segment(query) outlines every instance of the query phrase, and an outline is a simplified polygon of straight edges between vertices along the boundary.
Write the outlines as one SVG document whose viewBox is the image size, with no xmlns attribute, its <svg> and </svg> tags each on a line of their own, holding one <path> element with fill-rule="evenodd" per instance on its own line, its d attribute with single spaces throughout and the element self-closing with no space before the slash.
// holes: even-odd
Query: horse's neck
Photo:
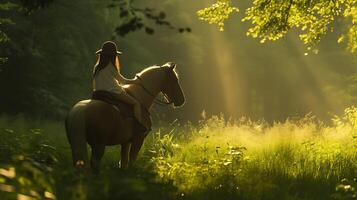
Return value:
<svg viewBox="0 0 357 200">
<path fill-rule="evenodd" d="M 148 109 L 151 107 L 156 97 L 161 90 L 161 78 L 152 76 L 145 76 L 140 79 L 141 83 L 139 84 L 134 84 L 129 86 L 128 89 L 131 94 L 132 95 L 145 107 Z"/>
</svg>

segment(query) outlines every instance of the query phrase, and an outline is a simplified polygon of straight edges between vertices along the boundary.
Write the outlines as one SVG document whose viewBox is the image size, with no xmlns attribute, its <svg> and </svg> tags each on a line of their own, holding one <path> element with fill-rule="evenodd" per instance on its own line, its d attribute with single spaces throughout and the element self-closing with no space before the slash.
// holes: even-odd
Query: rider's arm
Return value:
<svg viewBox="0 0 357 200">
<path fill-rule="evenodd" d="M 115 68 L 115 78 L 119 83 L 120 84 L 122 85 L 127 84 L 134 84 L 138 81 L 137 80 L 136 78 L 132 79 L 126 79 L 120 72 L 120 71 L 121 70 L 117 70 L 117 68 Z M 118 62 L 119 67 L 118 65 L 118 67 L 120 69 L 120 62 Z"/>
<path fill-rule="evenodd" d="M 115 70 L 114 75 L 115 79 L 119 82 L 119 84 L 125 85 L 123 84 L 135 84 L 137 82 L 137 78 L 132 79 L 128 79 L 123 76 L 118 70 L 114 69 Z"/>
<path fill-rule="evenodd" d="M 115 77 L 118 81 L 120 84 L 133 84 L 137 82 L 137 79 L 136 78 L 132 79 L 127 79 L 124 77 L 118 72 Z"/>
</svg>

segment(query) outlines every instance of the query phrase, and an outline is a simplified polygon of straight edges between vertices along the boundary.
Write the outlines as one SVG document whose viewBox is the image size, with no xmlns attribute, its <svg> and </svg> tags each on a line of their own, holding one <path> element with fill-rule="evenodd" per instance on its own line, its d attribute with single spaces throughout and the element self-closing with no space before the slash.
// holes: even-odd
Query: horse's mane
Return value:
<svg viewBox="0 0 357 200">
<path fill-rule="evenodd" d="M 136 74 L 136 76 L 140 76 L 147 72 L 152 70 L 164 68 L 168 68 L 168 66 L 164 66 L 154 65 L 152 66 L 150 66 L 144 69 L 140 72 Z M 179 78 L 179 75 L 176 69 L 176 68 L 173 70 L 177 78 Z"/>
<path fill-rule="evenodd" d="M 154 65 L 152 66 L 148 66 L 150 67 L 145 68 L 140 72 L 135 75 L 140 76 L 148 71 L 149 71 L 160 68 L 162 66 Z"/>
</svg>

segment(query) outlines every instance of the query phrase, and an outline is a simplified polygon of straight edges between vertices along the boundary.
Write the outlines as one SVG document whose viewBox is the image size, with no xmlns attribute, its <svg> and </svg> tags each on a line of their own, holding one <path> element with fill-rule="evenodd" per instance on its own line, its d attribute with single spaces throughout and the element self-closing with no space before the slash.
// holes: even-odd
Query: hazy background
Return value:
<svg viewBox="0 0 357 200">
<path fill-rule="evenodd" d="M 1 51 L 9 56 L 9 61 L 0 68 L 0 112 L 8 114 L 24 114 L 39 117 L 62 119 L 71 105 L 82 99 L 89 97 L 91 88 L 91 74 L 95 59 L 94 53 L 104 41 L 114 39 L 123 53 L 121 57 L 122 73 L 130 79 L 134 74 L 147 66 L 173 61 L 177 63 L 181 81 L 187 101 L 184 107 L 175 110 L 153 106 L 153 117 L 171 121 L 175 119 L 197 121 L 204 109 L 208 115 L 222 113 L 228 117 L 238 118 L 242 116 L 273 121 L 302 116 L 310 112 L 323 119 L 329 119 L 332 114 L 340 114 L 348 105 L 357 105 L 357 56 L 346 52 L 343 46 L 337 45 L 337 33 L 332 33 L 323 39 L 317 55 L 311 54 L 305 55 L 306 49 L 293 31 L 280 41 L 261 44 L 245 35 L 249 25 L 240 21 L 245 6 L 241 4 L 241 12 L 233 16 L 227 23 L 224 32 L 220 32 L 217 27 L 198 20 L 196 11 L 212 3 L 203 1 L 153 0 L 137 1 L 138 7 L 150 6 L 165 11 L 170 21 L 179 26 L 190 26 L 193 33 L 179 33 L 164 27 L 155 27 L 155 35 L 149 35 L 142 31 L 132 33 L 124 37 L 115 37 L 114 29 L 120 22 L 117 10 L 105 8 L 110 1 L 84 0 L 73 1 L 65 0 L 54 2 L 49 8 L 39 11 L 28 17 L 14 13 L 5 13 L 14 18 L 15 24 L 7 28 L 11 41 Z"/>
</svg>

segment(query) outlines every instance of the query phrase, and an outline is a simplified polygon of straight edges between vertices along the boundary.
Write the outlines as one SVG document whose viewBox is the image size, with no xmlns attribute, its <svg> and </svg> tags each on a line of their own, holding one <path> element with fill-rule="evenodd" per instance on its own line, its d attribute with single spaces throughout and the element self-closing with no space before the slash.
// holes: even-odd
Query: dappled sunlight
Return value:
<svg viewBox="0 0 357 200">
<path fill-rule="evenodd" d="M 329 93 L 323 90 L 329 85 L 337 85 L 336 80 L 329 80 L 330 73 L 327 68 L 324 68 L 320 65 L 326 65 L 323 60 L 319 59 L 314 59 L 310 58 L 319 56 L 310 52 L 312 55 L 307 54 L 305 48 L 290 36 L 289 40 L 293 46 L 291 47 L 299 53 L 299 61 L 300 65 L 298 68 L 299 72 L 296 74 L 300 75 L 300 80 L 306 79 L 308 82 L 308 84 L 304 85 L 303 99 L 308 109 L 315 110 L 316 114 L 322 115 L 328 110 L 332 112 L 338 112 L 345 107 L 337 107 L 339 106 L 335 100 L 332 97 L 331 99 Z"/>
<path fill-rule="evenodd" d="M 230 47 L 231 45 L 229 39 L 223 34 L 222 34 L 216 30 L 212 29 L 211 32 L 214 59 L 212 64 L 214 72 L 212 73 L 217 75 L 217 78 L 213 79 L 219 81 L 218 83 L 221 87 L 221 92 L 223 96 L 218 96 L 216 97 L 222 99 L 224 110 L 223 112 L 228 116 L 235 117 L 239 116 L 239 113 L 245 113 L 246 106 L 244 101 L 245 90 L 247 86 L 245 80 L 246 78 L 244 73 L 240 69 L 240 61 L 235 58 L 232 50 Z"/>
<path fill-rule="evenodd" d="M 93 200 L 97 199 L 150 200 L 357 200 L 357 0 L 315 1 L 278 1 L 262 0 L 244 1 L 222 0 L 205 1 L 157 0 L 138 1 L 126 0 L 62 0 L 12 0 L 0 3 L 0 148 L 0 200 Z M 149 66 L 156 66 L 152 77 L 145 77 L 151 72 L 137 73 Z M 100 79 L 102 96 L 91 83 L 94 79 Z M 99 52 L 101 59 L 100 66 L 95 66 L 95 56 Z M 112 48 L 98 50 L 103 41 Z M 105 69 L 100 77 L 97 69 Z M 113 69 L 110 62 L 117 64 Z"/>
</svg>

